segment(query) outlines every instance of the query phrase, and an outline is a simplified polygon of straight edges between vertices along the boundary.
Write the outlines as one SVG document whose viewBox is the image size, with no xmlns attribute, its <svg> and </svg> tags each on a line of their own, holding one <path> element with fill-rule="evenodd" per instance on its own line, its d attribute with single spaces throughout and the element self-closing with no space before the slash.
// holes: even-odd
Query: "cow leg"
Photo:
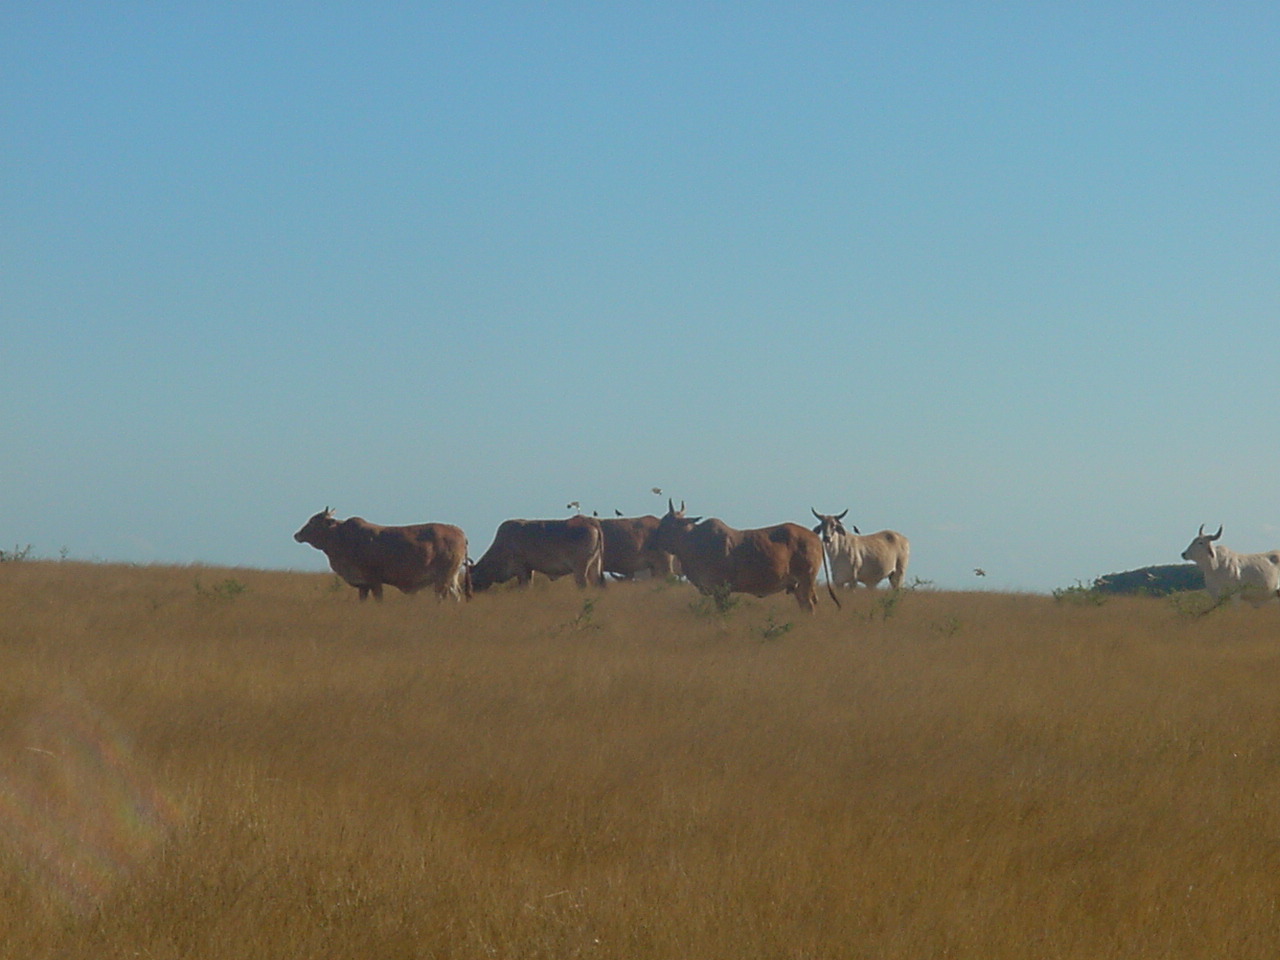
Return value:
<svg viewBox="0 0 1280 960">
<path fill-rule="evenodd" d="M 605 581 L 603 569 L 594 562 L 589 560 L 586 564 L 576 567 L 573 572 L 575 583 L 579 588 L 585 588 L 590 585 L 605 587 Z"/>
<path fill-rule="evenodd" d="M 377 583 L 372 585 L 369 589 L 375 600 L 381 602 L 383 599 L 383 592 L 381 583 Z"/>
<path fill-rule="evenodd" d="M 369 587 L 362 585 L 357 585 L 359 596 L 359 600 L 363 602 L 363 601 L 367 600 L 369 592 Z"/>
<path fill-rule="evenodd" d="M 458 599 L 457 572 L 450 573 L 446 572 L 437 574 L 430 584 L 438 602 L 444 600 L 448 597 Z"/>
<path fill-rule="evenodd" d="M 453 599 L 460 603 L 470 598 L 470 588 L 469 573 L 465 565 L 460 565 L 451 580 L 450 593 Z"/>
</svg>

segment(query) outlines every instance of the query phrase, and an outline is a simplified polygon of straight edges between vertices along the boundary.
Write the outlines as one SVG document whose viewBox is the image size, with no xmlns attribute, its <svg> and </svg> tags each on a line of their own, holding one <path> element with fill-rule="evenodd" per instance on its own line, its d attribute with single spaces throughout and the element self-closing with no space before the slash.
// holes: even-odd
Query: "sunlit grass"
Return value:
<svg viewBox="0 0 1280 960">
<path fill-rule="evenodd" d="M 1115 599 L 1098 606 L 986 593 L 844 594 L 845 607 L 801 616 L 791 598 L 747 599 L 722 614 L 683 584 L 641 583 L 582 593 L 566 582 L 493 592 L 464 605 L 397 596 L 364 605 L 327 575 L 26 562 L 0 565 L 0 867 L 0 955 L 15 957 L 999 958 L 1270 957 L 1280 954 L 1280 609 L 1225 608 L 1194 618 L 1166 600 Z"/>
</svg>

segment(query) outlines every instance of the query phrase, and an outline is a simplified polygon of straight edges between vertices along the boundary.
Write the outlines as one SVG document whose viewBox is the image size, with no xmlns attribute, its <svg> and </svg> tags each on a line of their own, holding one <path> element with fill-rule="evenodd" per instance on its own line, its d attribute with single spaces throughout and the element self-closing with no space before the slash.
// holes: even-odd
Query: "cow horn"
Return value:
<svg viewBox="0 0 1280 960">
<path fill-rule="evenodd" d="M 811 511 L 815 517 L 820 520 L 824 519 L 823 515 L 819 514 L 815 509 L 811 507 Z"/>
<path fill-rule="evenodd" d="M 1223 527 L 1220 523 L 1219 531 L 1208 539 L 1212 540 L 1210 541 L 1215 541 L 1221 537 L 1223 532 Z"/>
<path fill-rule="evenodd" d="M 841 513 L 834 518 L 837 520 L 842 520 L 845 515 L 850 511 L 847 507 L 846 510 Z"/>
</svg>

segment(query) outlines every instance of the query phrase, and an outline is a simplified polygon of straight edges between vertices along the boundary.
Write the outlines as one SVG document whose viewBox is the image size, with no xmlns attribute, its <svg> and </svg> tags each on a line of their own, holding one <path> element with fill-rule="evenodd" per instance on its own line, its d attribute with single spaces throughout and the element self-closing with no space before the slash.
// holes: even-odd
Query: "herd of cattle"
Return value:
<svg viewBox="0 0 1280 960">
<path fill-rule="evenodd" d="M 901 588 L 911 553 L 908 538 L 891 529 L 863 536 L 855 526 L 851 534 L 842 522 L 848 511 L 835 515 L 813 514 L 820 522 L 811 530 L 793 522 L 739 531 L 714 518 L 686 517 L 684 502 L 678 510 L 670 499 L 664 517 L 600 518 L 580 514 L 563 520 L 507 520 L 500 525 L 491 546 L 476 563 L 469 560 L 467 535 L 457 526 L 440 523 L 383 527 L 355 517 L 339 521 L 328 508 L 314 515 L 295 535 L 295 540 L 324 551 L 334 572 L 359 591 L 360 599 L 381 598 L 384 584 L 409 594 L 431 586 L 439 598 L 469 599 L 474 593 L 511 580 L 527 585 L 535 572 L 554 579 L 571 574 L 580 587 L 605 584 L 607 575 L 624 578 L 685 576 L 701 593 L 734 592 L 765 596 L 781 592 L 792 594 L 803 609 L 816 609 L 818 574 L 826 562 L 828 591 L 839 607 L 834 587 L 863 584 L 873 589 L 886 578 L 894 589 Z M 1280 551 L 1245 555 L 1216 544 L 1223 531 L 1207 536 L 1202 528 L 1182 556 L 1201 568 L 1207 589 L 1214 599 L 1236 593 L 1257 604 L 1280 594 Z"/>
<path fill-rule="evenodd" d="M 312 516 L 294 538 L 324 552 L 336 574 L 359 591 L 360 598 L 381 598 L 384 584 L 409 594 L 431 586 L 439 597 L 470 598 L 473 593 L 513 579 L 526 585 L 536 572 L 553 579 L 571 574 L 580 587 L 605 584 L 606 575 L 627 578 L 684 576 L 704 594 L 724 590 L 764 596 L 784 591 L 794 595 L 801 608 L 816 608 L 818 575 L 825 559 L 829 559 L 828 589 L 838 606 L 831 584 L 875 586 L 886 578 L 894 588 L 901 587 L 909 559 L 908 538 L 890 529 L 866 536 L 845 529 L 843 516 L 814 514 L 821 522 L 812 530 L 790 522 L 747 531 L 735 529 L 714 518 L 688 517 L 669 500 L 667 515 L 604 519 L 580 514 L 563 520 L 507 520 L 500 525 L 491 546 L 477 562 L 469 561 L 467 536 L 458 526 L 436 522 L 409 526 L 379 526 L 357 517 L 339 521 L 328 508 Z"/>
</svg>

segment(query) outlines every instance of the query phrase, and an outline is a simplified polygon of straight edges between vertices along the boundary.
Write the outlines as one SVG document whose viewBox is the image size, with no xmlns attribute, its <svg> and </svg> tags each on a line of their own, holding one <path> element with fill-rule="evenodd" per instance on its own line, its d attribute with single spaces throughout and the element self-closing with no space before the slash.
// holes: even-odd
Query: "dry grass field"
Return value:
<svg viewBox="0 0 1280 960">
<path fill-rule="evenodd" d="M 622 584 L 582 594 L 566 581 L 480 596 L 465 607 L 398 595 L 362 605 L 330 575 L 21 561 L 0 566 L 0 956 L 16 958 L 375 958 L 616 958 L 678 960 L 772 958 L 1268 958 L 1280 955 L 1280 607 L 1221 609 L 1197 618 L 1165 599 L 1114 599 L 1100 606 L 1037 596 L 907 591 L 893 604 L 864 593 L 808 617 L 789 598 L 745 599 L 723 615 L 681 583 Z"/>
</svg>

